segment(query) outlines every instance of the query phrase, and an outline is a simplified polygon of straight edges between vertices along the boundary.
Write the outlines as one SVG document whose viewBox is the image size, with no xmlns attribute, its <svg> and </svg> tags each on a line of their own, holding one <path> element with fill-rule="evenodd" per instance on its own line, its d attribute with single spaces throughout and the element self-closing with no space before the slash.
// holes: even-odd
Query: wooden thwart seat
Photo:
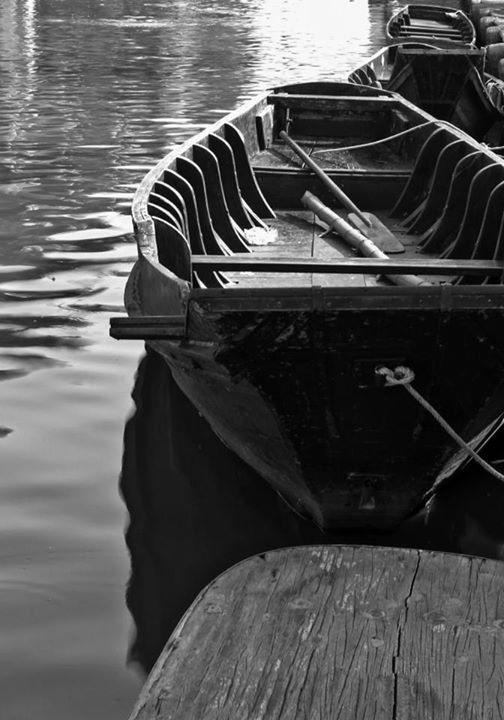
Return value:
<svg viewBox="0 0 504 720">
<path fill-rule="evenodd" d="M 282 93 L 275 93 L 267 96 L 267 102 L 278 107 L 300 110 L 315 111 L 342 109 L 346 107 L 354 109 L 356 105 L 364 111 L 367 107 L 370 111 L 376 109 L 377 98 L 373 96 L 367 97 L 360 95 L 351 96 L 345 95 L 338 96 Z M 391 95 L 390 96 L 385 95 L 379 97 L 379 102 L 385 106 L 397 104 L 397 100 Z"/>
<path fill-rule="evenodd" d="M 410 26 L 402 26 L 398 34 L 401 35 L 410 37 L 415 36 L 435 35 L 441 37 L 463 39 L 463 36 L 461 32 L 455 29 L 446 29 L 439 27 L 427 26 L 414 25 Z"/>
<path fill-rule="evenodd" d="M 194 269 L 207 268 L 248 272 L 258 271 L 272 273 L 276 272 L 341 274 L 350 273 L 383 273 L 392 274 L 411 273 L 429 275 L 452 275 L 501 276 L 504 269 L 504 261 L 490 259 L 486 260 L 468 259 L 455 260 L 410 258 L 404 259 L 387 259 L 343 257 L 333 260 L 315 258 L 263 257 L 252 254 L 244 256 L 235 255 L 229 256 L 198 256 L 193 258 Z"/>
</svg>

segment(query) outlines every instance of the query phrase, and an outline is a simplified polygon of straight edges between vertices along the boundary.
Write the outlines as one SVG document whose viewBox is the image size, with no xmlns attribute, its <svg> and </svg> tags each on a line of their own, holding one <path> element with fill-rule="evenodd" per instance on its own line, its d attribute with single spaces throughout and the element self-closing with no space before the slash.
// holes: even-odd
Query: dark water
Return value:
<svg viewBox="0 0 504 720">
<path fill-rule="evenodd" d="M 133 189 L 143 174 L 169 148 L 264 87 L 291 80 L 344 78 L 352 67 L 382 45 L 385 19 L 400 3 L 365 0 L 254 0 L 150 2 L 135 0 L 0 0 L 0 338 L 3 351 L 0 369 L 1 502 L 0 507 L 0 716 L 6 720 L 126 719 L 143 680 L 136 663 L 127 664 L 128 652 L 148 667 L 171 624 L 164 607 L 184 607 L 202 582 L 216 573 L 232 537 L 237 554 L 253 552 L 249 531 L 253 526 L 264 546 L 319 540 L 315 529 L 295 523 L 265 488 L 259 490 L 247 470 L 226 453 L 172 385 L 164 367 L 154 358 L 144 359 L 141 342 L 119 343 L 108 338 L 108 317 L 121 312 L 123 285 L 135 255 L 128 210 Z M 501 552 L 502 488 L 474 470 L 432 507 L 428 520 L 422 515 L 384 543 L 432 546 L 496 556 Z M 170 548 L 181 541 L 185 527 L 189 541 L 174 561 Z M 121 488 L 133 516 L 126 543 L 127 510 L 118 487 L 123 464 Z M 135 637 L 125 595 L 133 565 L 128 600 L 140 633 Z M 183 465 L 173 492 L 167 496 L 167 478 Z M 140 363 L 135 391 L 138 413 L 125 425 L 134 408 L 130 395 Z"/>
</svg>

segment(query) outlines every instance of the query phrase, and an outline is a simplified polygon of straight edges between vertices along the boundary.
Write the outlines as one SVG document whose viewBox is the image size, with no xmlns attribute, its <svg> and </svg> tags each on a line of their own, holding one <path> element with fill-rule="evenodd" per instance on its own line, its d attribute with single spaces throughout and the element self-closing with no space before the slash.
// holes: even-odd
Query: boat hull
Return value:
<svg viewBox="0 0 504 720">
<path fill-rule="evenodd" d="M 453 474 L 468 457 L 439 424 L 401 387 L 386 388 L 374 371 L 379 367 L 408 366 L 415 374 L 414 385 L 467 442 L 479 447 L 495 428 L 504 408 L 504 317 L 501 307 L 489 311 L 477 301 L 472 309 L 465 298 L 463 308 L 437 308 L 424 293 L 404 307 L 393 293 L 379 293 L 369 307 L 321 294 L 318 307 L 301 309 L 310 299 L 297 297 L 290 312 L 261 310 L 261 303 L 243 310 L 226 310 L 216 298 L 202 297 L 189 302 L 188 342 L 151 342 L 168 364 L 177 383 L 224 443 L 268 481 L 297 513 L 308 516 L 321 528 L 392 528 L 417 509 L 435 485 Z M 472 373 L 460 358 L 479 357 Z"/>
</svg>

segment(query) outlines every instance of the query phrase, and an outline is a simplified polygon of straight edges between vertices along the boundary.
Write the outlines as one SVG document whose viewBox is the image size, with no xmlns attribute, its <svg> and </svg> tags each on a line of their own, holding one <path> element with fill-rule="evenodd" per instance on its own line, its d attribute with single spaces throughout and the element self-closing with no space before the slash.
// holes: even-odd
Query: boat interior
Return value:
<svg viewBox="0 0 504 720">
<path fill-rule="evenodd" d="M 500 284 L 504 254 L 504 160 L 447 124 L 440 123 L 390 92 L 340 83 L 309 83 L 278 88 L 206 131 L 166 158 L 145 179 L 133 204 L 133 218 L 138 228 L 147 212 L 160 263 L 195 289 L 220 288 L 227 291 L 250 288 L 365 287 L 394 284 L 396 272 L 416 273 L 426 285 L 453 284 Z M 384 235 L 392 235 L 398 246 L 388 261 L 357 257 L 359 253 L 303 203 L 306 190 L 379 248 Z M 302 148 L 359 209 L 371 215 L 371 229 L 354 217 L 280 136 L 282 130 Z M 383 262 L 388 263 L 394 276 L 382 269 Z"/>
</svg>

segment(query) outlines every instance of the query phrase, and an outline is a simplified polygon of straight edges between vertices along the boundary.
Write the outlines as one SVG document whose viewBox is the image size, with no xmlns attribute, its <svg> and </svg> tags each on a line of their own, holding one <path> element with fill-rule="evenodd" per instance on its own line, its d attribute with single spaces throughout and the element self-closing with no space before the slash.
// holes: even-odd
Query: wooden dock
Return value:
<svg viewBox="0 0 504 720">
<path fill-rule="evenodd" d="M 325 545 L 281 549 L 252 557 L 238 564 L 212 582 L 197 598 L 171 637 L 149 677 L 130 720 L 200 720 L 272 720 L 300 718 L 323 720 L 393 720 L 491 720 L 504 717 L 504 562 L 417 550 L 354 546 Z"/>
</svg>

